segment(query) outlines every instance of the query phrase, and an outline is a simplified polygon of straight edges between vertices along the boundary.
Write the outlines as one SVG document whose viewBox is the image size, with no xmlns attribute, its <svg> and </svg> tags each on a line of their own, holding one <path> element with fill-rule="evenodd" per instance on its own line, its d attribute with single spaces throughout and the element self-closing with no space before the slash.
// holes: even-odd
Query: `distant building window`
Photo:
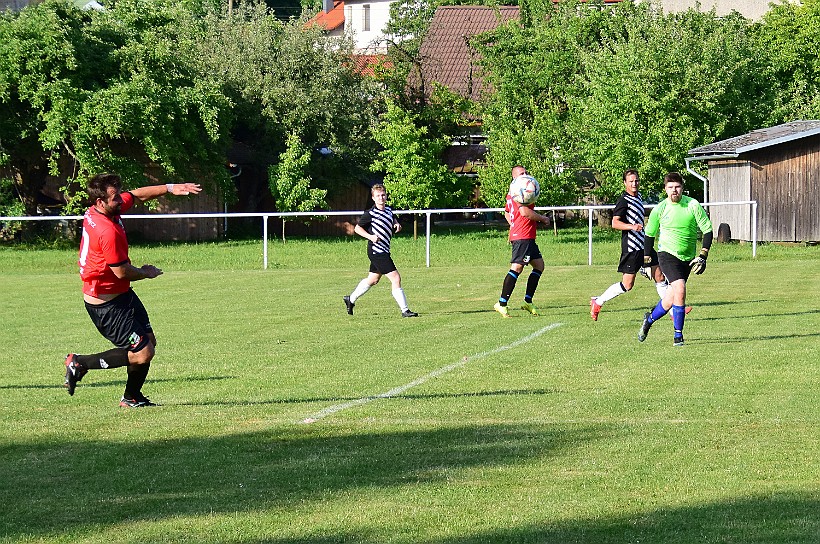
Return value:
<svg viewBox="0 0 820 544">
<path fill-rule="evenodd" d="M 370 5 L 366 4 L 362 6 L 363 11 L 362 18 L 362 31 L 370 31 Z"/>
</svg>

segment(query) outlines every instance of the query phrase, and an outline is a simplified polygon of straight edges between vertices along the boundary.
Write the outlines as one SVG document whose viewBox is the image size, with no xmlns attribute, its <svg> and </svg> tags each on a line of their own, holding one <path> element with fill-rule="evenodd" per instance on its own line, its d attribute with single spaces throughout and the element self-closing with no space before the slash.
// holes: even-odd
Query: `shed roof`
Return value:
<svg viewBox="0 0 820 544">
<path fill-rule="evenodd" d="M 696 159 L 715 156 L 736 156 L 740 154 L 820 134 L 820 120 L 798 120 L 767 128 L 759 129 L 743 135 L 731 138 L 689 150 L 689 154 Z"/>
<path fill-rule="evenodd" d="M 476 35 L 491 30 L 508 21 L 519 17 L 519 8 L 515 6 L 488 7 L 482 6 L 439 6 L 436 11 L 427 33 L 420 47 L 423 74 L 428 94 L 432 87 L 430 83 L 434 81 L 468 98 L 477 99 L 485 85 L 476 77 L 475 52 L 469 47 L 468 39 Z"/>
</svg>

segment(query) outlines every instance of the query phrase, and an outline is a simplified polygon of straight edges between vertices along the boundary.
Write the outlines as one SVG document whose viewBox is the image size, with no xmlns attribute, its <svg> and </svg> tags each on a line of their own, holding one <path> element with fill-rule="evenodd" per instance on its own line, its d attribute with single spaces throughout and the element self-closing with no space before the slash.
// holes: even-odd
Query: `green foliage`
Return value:
<svg viewBox="0 0 820 544">
<path fill-rule="evenodd" d="M 802 0 L 802 2 L 784 2 L 773 4 L 771 8 L 763 17 L 760 36 L 760 50 L 767 54 L 770 65 L 766 75 L 767 83 L 776 90 L 776 96 L 771 108 L 771 123 L 774 124 L 799 119 L 820 119 L 820 113 L 820 46 L 820 0 Z"/>
<path fill-rule="evenodd" d="M 277 210 L 281 212 L 306 212 L 328 207 L 325 198 L 328 190 L 312 188 L 310 186 L 312 180 L 305 173 L 310 162 L 311 154 L 310 149 L 305 146 L 296 134 L 292 133 L 288 136 L 286 150 L 280 155 L 278 164 L 272 165 L 269 169 L 269 183 L 271 192 L 276 202 Z M 284 220 L 283 222 L 283 239 L 284 237 Z"/>
<path fill-rule="evenodd" d="M 77 211 L 86 173 L 107 170 L 121 172 L 127 187 L 143 185 L 146 166 L 158 167 L 168 180 L 192 179 L 221 187 L 229 200 L 234 194 L 225 165 L 228 146 L 232 138 L 251 142 L 261 164 L 285 150 L 287 135 L 295 131 L 309 148 L 330 147 L 340 159 L 308 170 L 321 171 L 325 186 L 350 183 L 370 163 L 375 145 L 370 130 L 376 119 L 373 97 L 380 94 L 372 81 L 356 74 L 350 61 L 351 42 L 326 37 L 317 29 L 304 29 L 304 20 L 279 21 L 262 2 L 239 3 L 230 16 L 210 2 L 120 0 L 103 12 L 83 11 L 61 0 L 50 0 L 14 14 L 3 14 L 0 23 L 0 160 L 23 181 L 23 198 L 31 214 L 45 170 L 68 181 L 66 195 L 79 201 L 67 211 Z"/>
<path fill-rule="evenodd" d="M 524 166 L 539 179 L 543 191 L 539 203 L 545 205 L 561 205 L 574 202 L 579 194 L 579 182 L 573 174 L 565 173 L 564 165 L 574 163 L 570 154 L 572 137 L 567 129 L 570 99 L 579 93 L 576 75 L 580 69 L 582 46 L 595 41 L 594 34 L 607 20 L 601 11 L 570 1 L 547 7 L 549 16 L 534 19 L 530 27 L 523 27 L 514 20 L 475 40 L 475 44 L 483 58 L 482 63 L 495 92 L 483 103 L 483 116 L 489 151 L 487 159 L 488 167 L 480 174 L 482 197 L 487 204 L 495 207 L 502 206 L 510 180 L 510 169 L 517 164 Z"/>
<path fill-rule="evenodd" d="M 295 132 L 311 150 L 329 146 L 341 160 L 312 161 L 308 170 L 328 188 L 345 184 L 359 177 L 371 160 L 375 146 L 370 130 L 376 120 L 376 104 L 373 100 L 380 92 L 375 82 L 356 73 L 350 60 L 352 41 L 325 36 L 319 28 L 304 28 L 305 19 L 279 22 L 262 3 L 239 4 L 230 17 L 211 12 L 191 31 L 197 58 L 204 73 L 218 74 L 233 105 L 234 137 L 254 148 L 261 157 L 274 157 L 285 150 L 288 135 Z"/>
<path fill-rule="evenodd" d="M 682 170 L 689 149 L 758 128 L 769 119 L 776 94 L 767 74 L 767 56 L 758 49 L 758 27 L 736 13 L 725 17 L 693 9 L 680 13 L 664 15 L 648 3 L 623 2 L 605 9 L 600 2 L 581 3 L 571 0 L 554 5 L 550 2 L 530 3 L 526 25 L 512 22 L 476 40 L 493 92 L 482 105 L 489 150 L 488 169 L 481 175 L 482 191 L 488 204 L 499 205 L 513 164 L 521 164 L 538 175 L 547 191 L 540 203 L 561 204 L 577 197 L 583 184 L 580 178 L 561 174 L 555 182 L 556 173 L 591 169 L 604 182 L 596 193 L 607 201 L 622 191 L 621 172 L 627 168 L 639 168 L 646 183 L 645 192 L 658 191 L 663 174 L 671 170 Z"/>
<path fill-rule="evenodd" d="M 288 136 L 286 149 L 280 156 L 279 163 L 270 167 L 270 189 L 276 201 L 277 210 L 281 212 L 303 212 L 312 211 L 326 206 L 324 199 L 328 191 L 319 189 L 310 189 L 311 180 L 306 174 L 307 167 L 310 162 L 310 150 L 304 145 L 296 134 L 292 133 Z"/>
<path fill-rule="evenodd" d="M 370 168 L 374 171 L 382 171 L 386 173 L 384 182 L 391 198 L 391 206 L 398 208 L 413 209 L 460 207 L 467 204 L 472 183 L 455 175 L 438 159 L 448 142 L 446 138 L 429 138 L 427 127 L 417 126 L 415 116 L 392 102 L 388 102 L 387 108 L 374 132 L 376 140 L 384 147 Z"/>
<path fill-rule="evenodd" d="M 603 182 L 598 195 L 611 202 L 623 189 L 621 175 L 626 168 L 638 168 L 644 181 L 644 194 L 661 191 L 663 177 L 668 171 L 681 170 L 689 149 L 743 133 L 765 122 L 770 95 L 768 82 L 764 81 L 762 58 L 756 51 L 754 27 L 737 14 L 719 18 L 712 12 L 704 13 L 693 10 L 661 17 L 648 6 L 626 3 L 615 9 L 619 24 L 605 33 L 600 46 L 584 51 L 579 76 L 581 91 L 571 99 L 571 122 L 575 157 L 577 166 L 594 166 Z"/>
<path fill-rule="evenodd" d="M 148 162 L 157 164 L 171 181 L 192 177 L 207 183 L 226 184 L 228 177 L 223 166 L 227 135 L 225 117 L 229 104 L 215 79 L 195 70 L 189 56 L 193 49 L 182 31 L 191 22 L 191 13 L 172 4 L 124 0 L 104 11 L 83 11 L 61 0 L 46 0 L 2 21 L 0 36 L 0 112 L 13 121 L 0 124 L 0 136 L 10 166 L 27 182 L 33 166 L 47 162 L 52 174 L 82 181 L 86 174 L 109 169 L 122 173 L 127 187 L 144 185 L 143 171 Z"/>
<path fill-rule="evenodd" d="M 0 216 L 13 217 L 25 215 L 25 209 L 21 200 L 18 196 L 13 179 L 0 176 Z M 8 240 L 13 238 L 15 234 L 21 230 L 22 226 L 20 222 L 10 221 L 0 221 L 0 240 Z"/>
</svg>

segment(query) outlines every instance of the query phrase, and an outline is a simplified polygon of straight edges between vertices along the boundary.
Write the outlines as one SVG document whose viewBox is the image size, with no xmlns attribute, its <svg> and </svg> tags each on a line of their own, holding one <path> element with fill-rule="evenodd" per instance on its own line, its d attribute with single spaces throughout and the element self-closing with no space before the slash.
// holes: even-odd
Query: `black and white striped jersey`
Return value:
<svg viewBox="0 0 820 544">
<path fill-rule="evenodd" d="M 364 214 L 359 218 L 358 225 L 365 229 L 368 233 L 377 235 L 379 239 L 378 243 L 368 242 L 368 254 L 389 254 L 391 241 L 394 230 L 395 217 L 390 207 L 386 206 L 384 210 L 380 210 L 374 206 L 364 212 Z"/>
<path fill-rule="evenodd" d="M 625 192 L 624 192 L 617 202 L 613 211 L 613 216 L 619 217 L 624 223 L 644 225 L 645 212 L 642 197 L 639 192 L 635 197 Z M 628 230 L 622 232 L 622 253 L 637 251 L 643 252 L 645 236 L 643 230 L 639 231 Z"/>
</svg>

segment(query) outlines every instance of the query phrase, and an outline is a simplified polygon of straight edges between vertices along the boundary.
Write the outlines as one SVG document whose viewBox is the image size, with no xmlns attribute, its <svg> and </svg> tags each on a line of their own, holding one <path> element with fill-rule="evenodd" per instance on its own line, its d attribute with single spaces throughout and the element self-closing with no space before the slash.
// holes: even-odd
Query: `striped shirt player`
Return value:
<svg viewBox="0 0 820 544">
<path fill-rule="evenodd" d="M 121 192 L 121 179 L 117 174 L 105 174 L 93 175 L 86 188 L 94 204 L 85 212 L 79 255 L 80 274 L 83 285 L 83 298 L 88 315 L 100 333 L 116 347 L 105 352 L 86 355 L 70 353 L 65 360 L 65 386 L 72 397 L 78 384 L 89 370 L 109 369 L 127 367 L 127 379 L 120 406 L 135 408 L 155 405 L 141 393 L 155 352 L 156 339 L 145 307 L 131 287 L 133 281 L 156 278 L 163 272 L 153 265 L 133 266 L 129 257 L 127 236 L 120 215 L 136 203 L 152 199 L 168 193 L 179 195 L 197 194 L 202 190 L 198 184 L 191 183 L 148 186 L 125 192 Z"/>
<path fill-rule="evenodd" d="M 392 294 L 400 309 L 402 317 L 418 317 L 417 313 L 410 310 L 401 283 L 401 277 L 390 254 L 390 247 L 393 234 L 399 232 L 401 227 L 390 207 L 386 206 L 387 194 L 384 185 L 376 184 L 370 190 L 375 205 L 363 213 L 354 229 L 355 233 L 367 239 L 367 254 L 370 261 L 369 275 L 362 279 L 352 293 L 343 297 L 348 314 L 353 315 L 356 300 L 366 293 L 371 287 L 377 284 L 383 275 L 388 277 L 392 285 Z"/>
<path fill-rule="evenodd" d="M 683 330 L 686 312 L 685 302 L 687 291 L 686 284 L 691 273 L 700 274 L 706 269 L 706 261 L 713 239 L 712 224 L 703 207 L 695 200 L 682 194 L 683 188 L 683 177 L 677 172 L 669 172 L 664 179 L 664 189 L 668 197 L 652 210 L 645 231 L 646 235 L 644 249 L 645 259 L 648 261 L 654 248 L 655 238 L 658 237 L 658 257 L 659 265 L 670 285 L 664 295 L 651 311 L 646 313 L 638 334 L 639 341 L 645 341 L 652 324 L 671 310 L 674 329 L 673 346 L 684 346 Z M 700 253 L 697 252 L 698 232 L 703 234 Z"/>
<path fill-rule="evenodd" d="M 625 190 L 616 203 L 613 213 L 612 228 L 622 231 L 621 252 L 618 270 L 622 275 L 621 281 L 612 284 L 599 296 L 590 298 L 590 315 L 596 322 L 602 306 L 608 301 L 631 290 L 634 285 L 636 275 L 644 265 L 644 243 L 645 239 L 644 226 L 645 209 L 642 196 L 638 189 L 640 184 L 639 176 L 637 170 L 629 169 L 624 172 L 623 179 Z M 657 256 L 653 249 L 651 264 L 651 276 L 655 281 L 657 292 L 661 298 L 668 285 L 658 267 Z"/>
<path fill-rule="evenodd" d="M 532 268 L 527 283 L 524 299 L 521 308 L 534 316 L 538 315 L 537 310 L 532 301 L 534 295 L 544 269 L 544 261 L 535 240 L 537 223 L 549 224 L 548 218 L 534 211 L 535 204 L 522 204 L 514 201 L 509 192 L 506 196 L 505 217 L 510 226 L 509 239 L 512 246 L 512 254 L 510 267 L 503 280 L 501 293 L 498 301 L 494 306 L 494 310 L 506 318 L 510 317 L 507 305 L 516 285 L 518 277 L 522 273 L 525 266 L 529 264 Z M 514 166 L 511 172 L 513 181 L 520 176 L 528 174 L 523 166 Z"/>
</svg>

